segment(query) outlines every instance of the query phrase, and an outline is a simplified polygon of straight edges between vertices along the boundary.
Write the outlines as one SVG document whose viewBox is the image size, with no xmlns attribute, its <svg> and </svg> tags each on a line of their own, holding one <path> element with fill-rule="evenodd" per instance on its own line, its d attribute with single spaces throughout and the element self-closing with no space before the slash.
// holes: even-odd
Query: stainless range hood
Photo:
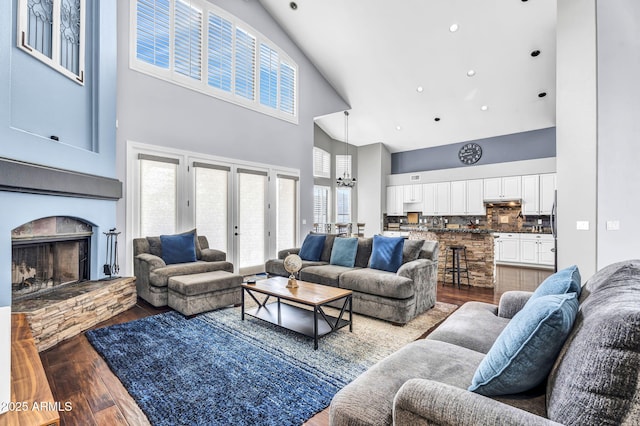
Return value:
<svg viewBox="0 0 640 426">
<path fill-rule="evenodd" d="M 494 206 L 511 207 L 520 207 L 522 204 L 522 199 L 518 198 L 516 199 L 485 199 L 484 202 L 485 205 L 490 207 Z"/>
</svg>

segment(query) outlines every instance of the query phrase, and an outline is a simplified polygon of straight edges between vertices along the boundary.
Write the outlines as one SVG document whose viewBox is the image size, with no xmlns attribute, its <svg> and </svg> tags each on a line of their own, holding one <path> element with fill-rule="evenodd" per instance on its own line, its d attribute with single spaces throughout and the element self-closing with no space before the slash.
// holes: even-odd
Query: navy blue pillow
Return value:
<svg viewBox="0 0 640 426">
<path fill-rule="evenodd" d="M 373 239 L 372 252 L 369 263 L 370 268 L 396 273 L 402 264 L 403 254 L 404 238 L 400 237 L 386 237 L 378 235 L 374 235 Z"/>
<path fill-rule="evenodd" d="M 320 261 L 326 238 L 326 235 L 314 234 L 308 234 L 305 239 L 300 250 L 299 255 L 302 260 L 313 261 Z"/>
<path fill-rule="evenodd" d="M 195 246 L 195 233 L 186 233 L 188 234 L 168 235 L 161 235 L 160 237 L 162 248 L 162 258 L 167 265 L 171 264 L 193 262 L 197 261 Z"/>
</svg>

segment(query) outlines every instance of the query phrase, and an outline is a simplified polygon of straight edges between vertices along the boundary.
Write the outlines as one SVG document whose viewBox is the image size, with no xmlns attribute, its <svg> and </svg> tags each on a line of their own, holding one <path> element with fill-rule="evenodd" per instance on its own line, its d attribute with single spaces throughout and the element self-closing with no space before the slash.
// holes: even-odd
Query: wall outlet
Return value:
<svg viewBox="0 0 640 426">
<path fill-rule="evenodd" d="M 446 224 L 448 223 L 448 219 L 446 217 L 444 220 L 445 225 Z"/>
<path fill-rule="evenodd" d="M 479 222 L 479 219 L 475 219 L 475 223 L 476 225 L 479 224 L 480 220 Z"/>
<path fill-rule="evenodd" d="M 543 221 L 542 219 L 538 219 L 537 221 L 538 225 L 542 225 Z"/>
<path fill-rule="evenodd" d="M 576 224 L 576 230 L 589 230 L 589 221 L 577 221 Z"/>
<path fill-rule="evenodd" d="M 305 225 L 306 225 L 307 221 L 306 223 L 306 219 L 302 219 L 302 224 Z"/>
<path fill-rule="evenodd" d="M 606 224 L 606 229 L 609 231 L 620 230 L 620 222 L 617 220 L 613 220 L 611 221 L 607 221 Z"/>
</svg>

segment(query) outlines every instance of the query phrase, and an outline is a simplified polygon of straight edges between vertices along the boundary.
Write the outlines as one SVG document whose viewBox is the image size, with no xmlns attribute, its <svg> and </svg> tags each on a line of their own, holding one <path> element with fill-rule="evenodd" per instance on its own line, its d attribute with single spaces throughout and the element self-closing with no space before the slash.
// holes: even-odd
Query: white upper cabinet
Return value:
<svg viewBox="0 0 640 426">
<path fill-rule="evenodd" d="M 387 215 L 392 216 L 399 216 L 403 215 L 403 204 L 404 190 L 403 186 L 388 186 L 387 189 L 387 200 L 386 198 Z"/>
<path fill-rule="evenodd" d="M 455 181 L 451 182 L 451 190 L 450 215 L 485 215 L 485 208 L 483 200 L 483 179 L 476 179 L 478 180 Z"/>
<path fill-rule="evenodd" d="M 415 184 L 411 185 L 403 185 L 403 203 L 418 203 L 422 202 L 423 198 L 423 192 L 421 184 Z"/>
<path fill-rule="evenodd" d="M 548 174 L 522 176 L 522 192 L 523 214 L 538 215 L 547 215 L 551 214 L 556 186 L 556 173 L 550 173 Z"/>
<path fill-rule="evenodd" d="M 437 183 L 423 184 L 423 215 L 446 215 L 450 214 L 450 189 L 451 187 L 450 182 L 441 182 Z"/>
<path fill-rule="evenodd" d="M 488 200 L 515 199 L 521 198 L 521 176 L 508 176 L 510 177 L 490 178 L 484 179 L 484 199 Z"/>
<path fill-rule="evenodd" d="M 540 196 L 539 200 L 540 206 L 540 215 L 550 215 L 555 200 L 556 180 L 556 173 L 551 173 L 547 174 L 540 174 Z"/>
</svg>

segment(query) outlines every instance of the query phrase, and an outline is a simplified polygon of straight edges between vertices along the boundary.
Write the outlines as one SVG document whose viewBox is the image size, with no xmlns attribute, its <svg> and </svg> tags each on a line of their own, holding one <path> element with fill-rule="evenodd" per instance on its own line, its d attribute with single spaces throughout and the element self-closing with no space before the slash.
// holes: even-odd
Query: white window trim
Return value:
<svg viewBox="0 0 640 426">
<path fill-rule="evenodd" d="M 85 4 L 85 0 L 80 0 L 80 31 L 79 35 L 80 39 L 79 44 L 79 73 L 76 74 L 66 68 L 56 60 L 60 58 L 60 0 L 53 0 L 53 13 L 52 34 L 57 35 L 52 37 L 52 58 L 50 58 L 34 48 L 28 45 L 26 39 L 26 33 L 28 25 L 28 0 L 18 0 L 17 33 L 16 37 L 17 47 L 31 56 L 37 59 L 80 85 L 84 85 L 85 79 L 85 22 L 87 18 Z"/>
<path fill-rule="evenodd" d="M 297 64 L 284 51 L 262 34 L 246 23 L 211 3 L 201 0 L 191 0 L 192 4 L 203 10 L 203 26 L 201 30 L 203 37 L 201 45 L 202 68 L 199 81 L 180 74 L 174 71 L 174 53 L 172 46 L 169 50 L 169 69 L 163 69 L 138 59 L 136 54 L 137 40 L 137 0 L 130 0 L 130 10 L 129 65 L 131 69 L 162 80 L 170 82 L 182 87 L 189 89 L 292 123 L 298 124 L 299 86 L 299 72 Z M 208 77 L 207 56 L 208 46 L 207 27 L 209 11 L 233 23 L 233 47 L 235 48 L 235 31 L 238 27 L 255 37 L 256 45 L 254 54 L 255 74 L 254 99 L 250 100 L 235 94 L 234 86 L 235 72 L 232 72 L 232 89 L 230 93 L 207 85 Z M 294 101 L 294 115 L 283 112 L 279 109 L 280 101 L 280 89 L 278 93 L 278 108 L 274 109 L 260 103 L 259 94 L 260 83 L 259 76 L 259 47 L 262 42 L 278 52 L 280 63 L 284 62 L 295 70 Z M 174 3 L 180 0 L 169 0 L 171 13 L 169 36 L 169 45 L 174 46 L 174 21 L 173 17 Z"/>
</svg>

